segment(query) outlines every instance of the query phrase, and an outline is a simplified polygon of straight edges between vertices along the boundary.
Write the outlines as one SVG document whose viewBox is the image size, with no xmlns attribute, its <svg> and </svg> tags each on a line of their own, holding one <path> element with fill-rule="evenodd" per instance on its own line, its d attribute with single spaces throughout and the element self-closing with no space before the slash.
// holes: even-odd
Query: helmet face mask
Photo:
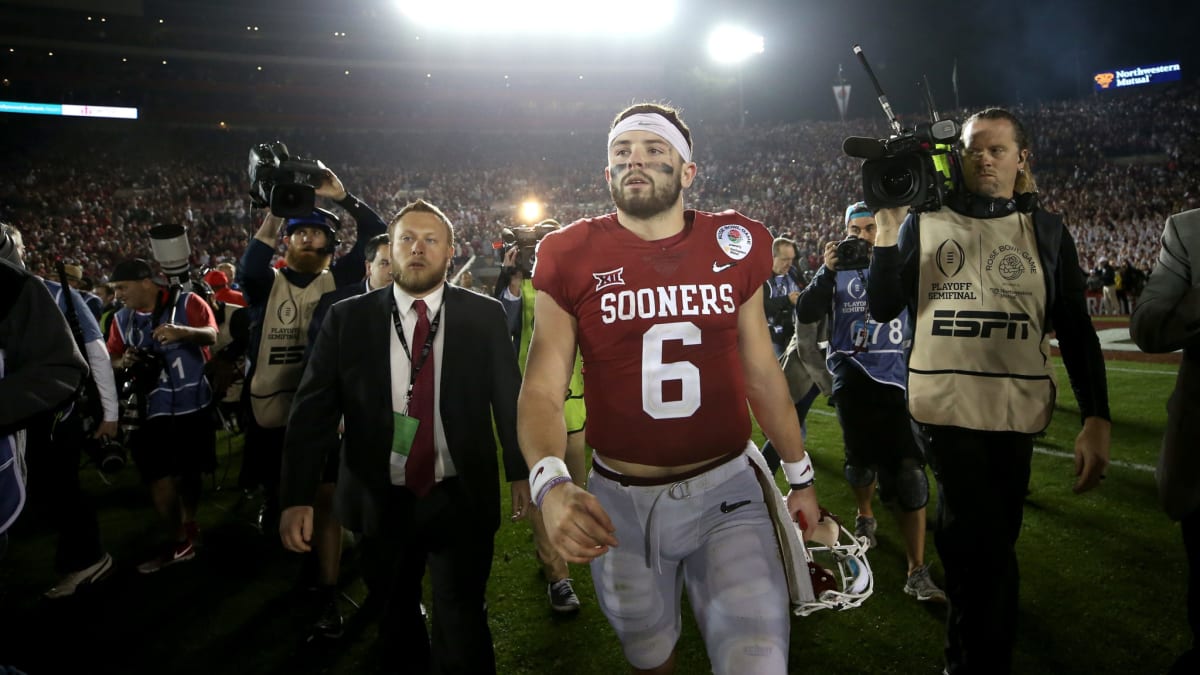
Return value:
<svg viewBox="0 0 1200 675">
<path fill-rule="evenodd" d="M 799 616 L 805 616 L 822 609 L 848 610 L 860 606 L 873 592 L 873 574 L 867 559 L 868 544 L 865 538 L 857 538 L 849 531 L 830 513 L 822 508 L 822 517 L 805 548 L 805 553 L 813 583 L 814 601 L 794 605 L 793 612 Z"/>
</svg>

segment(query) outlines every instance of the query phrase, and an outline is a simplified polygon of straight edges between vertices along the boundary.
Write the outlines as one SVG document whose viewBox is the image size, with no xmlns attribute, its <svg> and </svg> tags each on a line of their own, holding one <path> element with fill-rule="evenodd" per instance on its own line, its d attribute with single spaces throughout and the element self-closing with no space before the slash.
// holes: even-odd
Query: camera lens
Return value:
<svg viewBox="0 0 1200 675">
<path fill-rule="evenodd" d="M 914 188 L 915 178 L 913 174 L 906 166 L 894 166 L 883 172 L 879 179 L 880 191 L 890 199 L 898 200 L 910 195 Z"/>
</svg>

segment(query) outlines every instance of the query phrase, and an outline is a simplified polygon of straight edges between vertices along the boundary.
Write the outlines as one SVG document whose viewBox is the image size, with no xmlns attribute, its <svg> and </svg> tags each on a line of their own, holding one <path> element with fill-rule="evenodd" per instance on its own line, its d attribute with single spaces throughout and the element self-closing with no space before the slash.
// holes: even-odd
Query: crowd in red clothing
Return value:
<svg viewBox="0 0 1200 675">
<path fill-rule="evenodd" d="M 0 216 L 24 231 L 32 270 L 46 272 L 56 257 L 78 262 L 88 277 L 100 282 L 120 259 L 150 256 L 148 230 L 155 224 L 173 222 L 188 225 L 195 269 L 238 258 L 257 227 L 260 212 L 251 206 L 244 160 L 251 145 L 268 140 L 247 132 L 139 127 L 135 133 L 92 123 L 62 126 L 33 121 L 21 144 L 0 169 Z M 1103 258 L 1148 272 L 1153 265 L 1161 225 L 1168 214 L 1200 206 L 1196 187 L 1197 139 L 1187 131 L 1200 124 L 1200 92 L 1192 85 L 1134 96 L 1088 99 L 1016 109 L 1033 137 L 1033 168 L 1045 207 L 1063 214 L 1080 246 L 1083 267 L 1090 270 Z M 602 129 L 592 139 L 573 132 L 527 136 L 470 131 L 459 133 L 290 133 L 284 139 L 296 154 L 324 160 L 351 190 L 386 218 L 417 195 L 440 205 L 456 225 L 460 256 L 490 255 L 503 227 L 520 223 L 519 206 L 528 199 L 542 204 L 545 215 L 563 222 L 611 210 L 603 175 Z M 743 129 L 695 127 L 694 131 L 700 174 L 685 200 L 689 207 L 711 210 L 733 208 L 764 222 L 776 233 L 793 237 L 812 268 L 824 242 L 842 238 L 842 210 L 861 193 L 859 162 L 840 153 L 841 140 L 848 135 L 884 135 L 883 123 L 862 120 L 845 122 L 803 122 Z M 348 222 L 342 228 L 343 251 L 353 244 L 354 225 Z"/>
</svg>

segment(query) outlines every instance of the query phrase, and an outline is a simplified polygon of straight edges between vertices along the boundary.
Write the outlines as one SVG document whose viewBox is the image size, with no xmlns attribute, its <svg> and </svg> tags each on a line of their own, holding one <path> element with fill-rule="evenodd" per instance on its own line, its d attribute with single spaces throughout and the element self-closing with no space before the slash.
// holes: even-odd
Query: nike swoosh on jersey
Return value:
<svg viewBox="0 0 1200 675">
<path fill-rule="evenodd" d="M 751 500 L 745 500 L 732 503 L 732 504 L 723 501 L 720 506 L 721 513 L 730 513 L 737 509 L 742 507 L 751 503 Z"/>
<path fill-rule="evenodd" d="M 731 262 L 723 264 L 720 264 L 714 261 L 712 265 L 712 270 L 714 273 L 718 273 L 730 268 L 736 265 L 736 262 Z"/>
</svg>

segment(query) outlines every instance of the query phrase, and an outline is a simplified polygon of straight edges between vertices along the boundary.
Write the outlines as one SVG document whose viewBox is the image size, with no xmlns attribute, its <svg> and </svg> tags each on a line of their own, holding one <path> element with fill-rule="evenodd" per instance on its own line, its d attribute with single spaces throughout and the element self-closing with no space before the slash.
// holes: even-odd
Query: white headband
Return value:
<svg viewBox="0 0 1200 675">
<path fill-rule="evenodd" d="M 608 147 L 610 148 L 619 135 L 632 130 L 648 131 L 664 139 L 678 151 L 684 162 L 691 162 L 691 151 L 685 138 L 678 128 L 659 113 L 640 113 L 631 115 L 623 119 L 614 126 L 608 137 Z"/>
</svg>

